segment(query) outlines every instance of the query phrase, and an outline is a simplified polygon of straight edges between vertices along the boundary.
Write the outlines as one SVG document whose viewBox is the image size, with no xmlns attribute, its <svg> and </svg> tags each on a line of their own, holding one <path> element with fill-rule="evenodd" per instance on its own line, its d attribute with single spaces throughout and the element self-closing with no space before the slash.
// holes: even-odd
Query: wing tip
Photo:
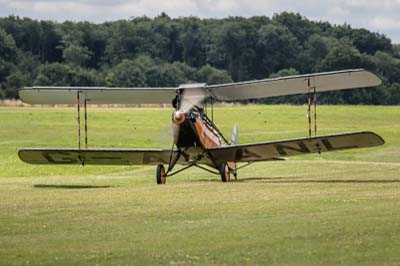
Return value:
<svg viewBox="0 0 400 266">
<path fill-rule="evenodd" d="M 362 71 L 370 75 L 371 79 L 371 85 L 368 87 L 373 87 L 380 86 L 383 82 L 382 78 L 376 73 L 373 71 L 362 69 Z"/>
<path fill-rule="evenodd" d="M 385 143 L 385 141 L 381 136 L 374 132 L 370 131 L 365 131 L 361 133 L 367 134 L 373 137 L 375 141 L 373 146 L 377 146 L 384 145 Z"/>
<path fill-rule="evenodd" d="M 34 164 L 34 162 L 31 162 L 33 161 L 27 159 L 25 156 L 27 150 L 26 149 L 22 149 L 18 151 L 18 156 L 20 160 L 26 163 L 30 164 Z"/>
</svg>

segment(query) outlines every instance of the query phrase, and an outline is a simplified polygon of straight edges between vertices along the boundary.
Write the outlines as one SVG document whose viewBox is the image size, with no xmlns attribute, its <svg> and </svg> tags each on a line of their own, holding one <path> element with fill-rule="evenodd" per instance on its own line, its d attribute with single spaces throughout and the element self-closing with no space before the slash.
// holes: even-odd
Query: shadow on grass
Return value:
<svg viewBox="0 0 400 266">
<path fill-rule="evenodd" d="M 105 188 L 110 188 L 115 186 L 104 186 L 86 185 L 64 185 L 46 184 L 36 184 L 32 186 L 35 188 L 46 188 L 65 189 L 88 189 Z"/>
<path fill-rule="evenodd" d="M 276 177 L 272 178 L 262 177 L 255 178 L 247 178 L 235 180 L 231 180 L 231 182 L 254 182 L 267 183 L 274 184 L 274 183 L 278 184 L 280 183 L 284 184 L 297 183 L 357 183 L 361 184 L 366 183 L 400 183 L 400 179 L 392 179 L 372 180 L 368 180 L 346 179 L 341 180 L 337 179 L 333 179 L 321 180 L 314 179 L 290 180 L 285 177 Z M 199 180 L 193 180 L 193 182 L 221 182 L 221 179 L 201 179 Z"/>
<path fill-rule="evenodd" d="M 247 178 L 239 179 L 235 180 L 232 176 L 230 182 L 236 183 L 234 182 L 244 182 L 259 181 L 263 181 L 261 182 L 268 181 L 281 181 L 281 179 L 285 179 L 287 177 L 283 177 L 265 178 L 261 178 L 263 177 L 257 178 Z M 217 178 L 211 179 L 194 179 L 189 181 L 192 182 L 215 182 L 222 183 L 221 180 L 222 179 Z"/>
<path fill-rule="evenodd" d="M 353 179 L 345 180 L 274 180 L 262 179 L 258 181 L 260 181 L 263 183 L 356 183 L 360 184 L 367 183 L 400 183 L 400 180 L 395 179 L 387 180 L 357 180 Z"/>
</svg>

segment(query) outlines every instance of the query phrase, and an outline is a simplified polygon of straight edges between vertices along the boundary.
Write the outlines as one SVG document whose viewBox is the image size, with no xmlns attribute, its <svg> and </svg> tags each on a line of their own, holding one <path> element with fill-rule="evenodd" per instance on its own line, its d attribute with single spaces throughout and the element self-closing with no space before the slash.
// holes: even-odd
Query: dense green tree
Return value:
<svg viewBox="0 0 400 266">
<path fill-rule="evenodd" d="M 141 87 L 145 86 L 145 77 L 144 73 L 143 68 L 140 63 L 135 60 L 130 60 L 126 59 L 122 61 L 122 62 L 111 69 L 110 70 L 106 77 L 106 81 L 108 86 L 117 87 Z"/>
<path fill-rule="evenodd" d="M 37 57 L 42 63 L 60 61 L 62 53 L 57 47 L 60 45 L 61 37 L 58 33 L 57 27 L 55 23 L 47 21 L 37 21 L 27 18 L 22 18 L 11 16 L 9 17 L 0 19 L 0 26 L 8 33 L 12 35 L 16 42 L 17 47 L 25 52 L 29 52 Z"/>
<path fill-rule="evenodd" d="M 256 53 L 254 50 L 257 32 L 251 23 L 242 19 L 232 19 L 227 21 L 217 28 L 212 33 L 211 40 L 212 44 L 208 46 L 207 57 L 207 62 L 216 67 L 222 69 L 227 69 L 233 80 L 240 81 L 252 78 L 252 74 L 250 73 L 254 65 L 256 58 Z"/>
<path fill-rule="evenodd" d="M 32 77 L 35 73 L 35 70 L 37 66 L 36 62 L 33 57 L 30 53 L 24 53 L 18 50 L 16 46 L 15 47 L 15 42 L 11 35 L 7 34 L 5 31 L 0 28 L 0 91 L 0 98 L 17 98 L 17 89 L 18 89 L 32 82 Z"/>
<path fill-rule="evenodd" d="M 319 62 L 324 59 L 332 48 L 338 45 L 338 41 L 334 38 L 315 34 L 310 37 L 304 44 L 304 48 L 299 52 L 294 66 L 299 69 L 301 73 L 310 73 L 316 71 L 316 69 L 314 69 Z"/>
<path fill-rule="evenodd" d="M 290 67 L 294 65 L 297 54 L 299 50 L 299 45 L 297 39 L 293 35 L 286 27 L 279 25 L 269 24 L 259 29 L 258 34 L 259 36 L 257 44 L 257 56 L 261 59 L 261 63 L 260 68 L 268 75 L 281 69 Z"/>
<path fill-rule="evenodd" d="M 6 80 L 3 85 L 4 87 L 4 92 L 6 97 L 16 99 L 17 97 L 17 89 L 18 89 L 25 86 L 28 82 L 26 81 L 30 78 L 27 75 L 18 70 L 14 72 L 13 72 L 8 76 L 7 76 Z"/>
<path fill-rule="evenodd" d="M 384 36 L 377 33 L 373 33 L 365 29 L 352 29 L 350 25 L 346 24 L 340 26 L 332 27 L 328 30 L 329 34 L 337 38 L 337 39 L 341 39 L 345 38 L 352 41 L 354 47 L 358 49 L 362 53 L 367 53 L 373 55 L 377 50 L 386 51 L 390 51 L 391 47 L 391 43 L 389 39 Z"/>
<path fill-rule="evenodd" d="M 182 24 L 182 31 L 180 35 L 181 42 L 182 48 L 182 56 L 184 63 L 190 66 L 194 67 L 198 67 L 205 64 L 204 63 L 206 59 L 205 56 L 205 45 L 204 45 L 201 22 L 198 18 L 190 18 L 192 17 L 183 19 Z"/>
<path fill-rule="evenodd" d="M 278 73 L 273 73 L 268 77 L 271 78 L 285 77 L 287 76 L 298 75 L 300 74 L 299 71 L 293 68 L 289 68 L 287 69 L 282 69 L 277 72 Z"/>
<path fill-rule="evenodd" d="M 228 72 L 224 70 L 217 69 L 209 65 L 206 65 L 198 69 L 195 75 L 197 81 L 202 83 L 206 83 L 210 85 L 217 84 L 228 83 L 233 82 Z"/>
<path fill-rule="evenodd" d="M 42 86 L 96 86 L 100 84 L 100 82 L 96 72 L 93 70 L 88 70 L 77 67 L 72 66 L 58 63 L 40 65 L 38 73 L 33 85 Z"/>
<path fill-rule="evenodd" d="M 15 87 L 11 87 L 6 85 L 7 78 L 12 72 L 15 68 L 15 64 L 17 60 L 16 55 L 17 57 L 17 48 L 15 44 L 15 41 L 12 36 L 8 34 L 0 27 L 0 99 L 9 98 L 15 98 L 16 94 Z"/>
<path fill-rule="evenodd" d="M 384 52 L 378 51 L 373 58 L 374 63 L 375 62 L 377 71 L 386 78 L 386 81 L 391 82 L 396 82 L 400 83 L 400 59 L 395 58 L 388 54 Z"/>
<path fill-rule="evenodd" d="M 400 59 L 400 44 L 395 44 L 392 46 L 393 54 L 396 58 Z"/>
<path fill-rule="evenodd" d="M 169 62 L 182 61 L 182 48 L 181 44 L 179 40 L 179 24 L 163 13 L 159 16 L 155 18 L 152 24 L 152 34 L 150 35 L 151 39 L 152 47 L 151 54 L 155 57 Z"/>
<path fill-rule="evenodd" d="M 16 59 L 17 49 L 14 38 L 6 32 L 1 28 L 0 29 L 0 51 L 1 59 L 5 61 L 11 62 L 15 62 Z"/>
<path fill-rule="evenodd" d="M 133 26 L 130 22 L 125 20 L 120 20 L 122 21 L 117 21 L 109 25 L 109 30 L 110 34 L 109 39 L 105 47 L 104 60 L 107 64 L 114 65 L 119 63 L 125 59 L 133 59 L 137 52 L 137 42 L 136 37 Z"/>
<path fill-rule="evenodd" d="M 400 101 L 400 83 L 396 83 L 398 82 L 387 85 L 387 87 L 382 89 L 382 91 L 384 91 L 386 95 L 384 101 L 381 101 L 380 104 L 397 105 L 399 105 Z"/>
<path fill-rule="evenodd" d="M 182 84 L 190 82 L 190 80 L 186 77 L 185 73 L 187 70 L 185 65 L 181 63 L 177 62 L 176 62 L 172 64 L 166 63 L 162 64 L 160 68 L 160 78 L 158 81 L 160 84 L 164 84 L 164 86 L 172 87 L 176 87 Z"/>
<path fill-rule="evenodd" d="M 390 51 L 391 49 L 391 41 L 383 35 L 381 35 L 377 33 L 373 33 L 365 29 L 353 29 L 350 35 L 354 45 L 361 53 L 365 53 L 373 55 L 374 54 L 378 51 Z"/>
<path fill-rule="evenodd" d="M 400 104 L 399 94 L 400 74 L 400 45 L 392 43 L 386 36 L 363 29 L 354 29 L 347 25 L 332 25 L 324 21 L 314 22 L 298 14 L 283 12 L 270 18 L 262 16 L 248 18 L 238 17 L 230 17 L 222 19 L 202 19 L 194 17 L 172 18 L 163 13 L 155 18 L 135 17 L 125 20 L 95 24 L 87 22 L 63 22 L 41 21 L 13 16 L 0 18 L 0 97 L 16 97 L 16 91 L 19 87 L 35 85 L 53 85 L 66 86 L 73 85 L 90 86 L 97 85 L 120 86 L 177 86 L 182 83 L 199 82 L 213 84 L 323 71 L 329 71 L 353 68 L 364 68 L 376 72 L 383 80 L 383 84 L 375 89 L 350 90 L 321 94 L 318 99 L 320 103 L 383 104 Z M 290 96 L 258 101 L 280 103 L 287 102 L 304 104 L 305 100 L 304 96 Z"/>
<path fill-rule="evenodd" d="M 39 53 L 38 55 L 41 62 L 56 62 L 61 60 L 61 51 L 56 48 L 60 45 L 61 37 L 58 32 L 57 26 L 53 22 L 45 21 L 41 21 L 40 24 L 41 29 L 41 33 L 39 43 L 40 43 L 39 48 Z"/>
<path fill-rule="evenodd" d="M 93 54 L 85 44 L 85 33 L 81 30 L 82 26 L 88 25 L 86 24 L 77 24 L 76 26 L 70 22 L 65 22 L 62 26 L 63 35 L 62 39 L 61 44 L 58 48 L 62 50 L 63 58 L 66 63 L 75 66 L 81 67 L 85 67 Z"/>
<path fill-rule="evenodd" d="M 68 44 L 63 50 L 63 57 L 66 63 L 71 64 L 77 66 L 85 66 L 88 61 L 89 61 L 92 54 L 88 49 L 89 48 L 73 44 Z"/>
<path fill-rule="evenodd" d="M 318 71 L 330 71 L 356 68 L 364 68 L 369 69 L 374 68 L 374 64 L 368 56 L 361 54 L 347 39 L 342 39 L 338 44 L 338 45 L 331 49 L 324 59 L 323 59 L 314 67 Z"/>
<path fill-rule="evenodd" d="M 310 21 L 306 18 L 297 13 L 297 14 L 286 12 L 281 12 L 283 13 L 273 15 L 273 21 L 277 21 L 279 25 L 281 25 L 285 27 L 298 39 L 300 43 L 304 43 L 308 39 L 314 34 L 318 33 L 319 34 L 321 30 L 316 24 Z"/>
</svg>

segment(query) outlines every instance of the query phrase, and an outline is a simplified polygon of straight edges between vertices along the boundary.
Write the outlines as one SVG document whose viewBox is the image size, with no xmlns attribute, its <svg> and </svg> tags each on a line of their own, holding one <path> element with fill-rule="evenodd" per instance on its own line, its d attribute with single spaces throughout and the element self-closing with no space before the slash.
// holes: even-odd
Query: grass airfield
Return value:
<svg viewBox="0 0 400 266">
<path fill-rule="evenodd" d="M 342 106 L 318 106 L 318 135 L 366 130 L 380 134 L 386 141 L 386 145 L 367 149 L 293 157 L 284 162 L 257 163 L 239 171 L 239 181 L 223 184 L 218 177 L 194 168 L 170 178 L 165 186 L 155 186 L 155 167 L 127 166 L 40 166 L 24 164 L 18 159 L 17 152 L 22 147 L 77 147 L 75 108 L 0 108 L 0 265 L 265 265 L 400 265 L 400 107 Z M 170 124 L 171 110 L 152 108 L 89 108 L 89 147 L 171 148 Z M 225 106 L 214 109 L 214 120 L 229 139 L 234 122 L 239 125 L 239 143 L 245 143 L 308 136 L 306 106 Z"/>
</svg>

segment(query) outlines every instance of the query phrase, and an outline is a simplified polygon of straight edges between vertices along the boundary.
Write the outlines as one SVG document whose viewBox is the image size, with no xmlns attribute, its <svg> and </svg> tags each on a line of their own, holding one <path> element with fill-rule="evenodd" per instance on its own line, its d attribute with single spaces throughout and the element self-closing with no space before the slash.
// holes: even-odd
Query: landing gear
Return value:
<svg viewBox="0 0 400 266">
<path fill-rule="evenodd" d="M 201 169 L 205 170 L 214 174 L 219 174 L 221 177 L 221 181 L 224 182 L 230 182 L 230 180 L 231 171 L 234 176 L 236 181 L 237 175 L 237 169 L 235 168 L 231 168 L 227 162 L 223 163 L 217 168 L 218 172 L 209 169 L 209 168 L 198 165 L 194 162 L 192 162 L 192 163 L 178 170 L 171 174 L 169 169 L 166 173 L 164 166 L 162 164 L 158 164 L 156 170 L 156 178 L 157 184 L 165 184 L 167 176 L 169 177 L 181 172 L 191 167 L 195 166 Z"/>
<path fill-rule="evenodd" d="M 229 167 L 227 163 L 223 163 L 220 167 L 219 170 L 221 178 L 221 181 L 224 182 L 229 182 L 230 180 L 230 171 Z"/>
<path fill-rule="evenodd" d="M 164 166 L 162 164 L 158 164 L 157 166 L 156 173 L 156 178 L 157 184 L 165 184 L 166 182 L 166 175 Z"/>
</svg>

